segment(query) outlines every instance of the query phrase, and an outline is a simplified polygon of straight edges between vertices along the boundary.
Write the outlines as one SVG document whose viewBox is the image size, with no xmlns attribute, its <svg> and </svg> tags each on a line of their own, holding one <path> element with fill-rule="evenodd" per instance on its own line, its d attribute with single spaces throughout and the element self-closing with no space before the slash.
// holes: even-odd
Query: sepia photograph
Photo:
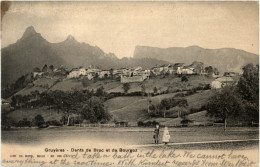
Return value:
<svg viewBox="0 0 260 167">
<path fill-rule="evenodd" d="M 1 166 L 133 166 L 148 167 L 152 166 L 187 167 L 257 167 L 259 163 L 259 1 L 253 1 L 139 1 L 1 1 Z"/>
</svg>

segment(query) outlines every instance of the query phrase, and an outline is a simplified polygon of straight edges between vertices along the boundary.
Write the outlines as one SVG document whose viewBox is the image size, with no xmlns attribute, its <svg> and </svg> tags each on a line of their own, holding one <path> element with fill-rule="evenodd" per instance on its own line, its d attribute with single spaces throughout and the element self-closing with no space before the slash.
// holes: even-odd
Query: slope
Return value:
<svg viewBox="0 0 260 167">
<path fill-rule="evenodd" d="M 241 72 L 241 67 L 249 63 L 254 63 L 258 62 L 258 55 L 241 50 L 232 48 L 210 49 L 205 49 L 198 46 L 182 47 L 159 48 L 155 47 L 143 46 L 136 46 L 134 53 L 134 58 L 156 58 L 160 57 L 160 60 L 164 60 L 173 63 L 185 63 L 186 65 L 190 64 L 194 61 L 202 62 L 207 66 L 211 65 L 218 68 L 221 73 L 228 71 Z"/>
</svg>

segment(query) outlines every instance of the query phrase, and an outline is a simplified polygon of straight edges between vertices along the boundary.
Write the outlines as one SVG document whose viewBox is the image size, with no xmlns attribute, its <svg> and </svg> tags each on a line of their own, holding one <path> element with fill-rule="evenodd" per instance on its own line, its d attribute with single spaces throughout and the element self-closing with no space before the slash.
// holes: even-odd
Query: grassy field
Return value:
<svg viewBox="0 0 260 167">
<path fill-rule="evenodd" d="M 199 112 L 191 114 L 188 115 L 187 118 L 195 123 L 197 123 L 203 125 L 205 123 L 210 123 L 214 122 L 214 118 L 207 117 L 206 114 L 207 111 L 202 111 L 200 112 Z M 182 118 L 150 118 L 149 121 L 156 121 L 160 123 L 161 125 L 170 126 L 176 125 L 180 125 L 180 123 L 182 120 Z"/>
<path fill-rule="evenodd" d="M 32 91 L 36 91 L 37 90 L 41 93 L 48 90 L 50 88 L 54 85 L 55 85 L 57 81 L 60 78 L 48 78 L 42 77 L 44 78 L 39 78 L 33 82 L 34 87 L 27 87 L 23 89 L 15 94 L 16 95 L 20 94 L 21 95 L 29 95 Z"/>
<path fill-rule="evenodd" d="M 147 119 L 149 118 L 147 112 L 148 102 L 148 98 L 146 97 L 134 96 L 132 97 L 117 97 L 109 100 L 105 102 L 105 106 L 107 107 L 109 112 L 113 115 L 114 119 L 118 121 L 135 121 Z M 165 94 L 152 97 L 150 97 L 151 103 L 154 104 L 158 104 L 161 100 L 165 98 L 169 98 L 173 97 L 178 93 L 168 93 L 170 94 Z M 115 105 L 117 106 L 116 108 L 114 107 Z M 112 105 L 112 107 L 111 107 L 108 106 Z"/>
<path fill-rule="evenodd" d="M 194 108 L 199 108 L 203 105 L 207 104 L 209 98 L 214 95 L 215 90 L 204 90 L 206 91 L 202 91 L 198 93 L 185 97 L 187 99 L 189 107 L 188 105 L 188 107 L 189 109 Z"/>
<path fill-rule="evenodd" d="M 148 97 L 138 96 L 126 96 L 122 97 L 116 97 L 108 100 L 103 104 L 108 111 L 113 117 L 110 121 L 119 121 L 134 122 L 143 121 L 152 121 L 154 120 L 168 126 L 172 125 L 179 124 L 181 120 L 180 118 L 152 118 L 148 115 L 147 111 L 148 103 Z M 62 116 L 62 112 L 58 114 L 56 110 L 50 110 L 42 108 L 37 109 L 21 109 L 13 111 L 8 115 L 10 117 L 16 121 L 22 120 L 24 118 L 30 120 L 40 113 L 43 116 L 45 120 L 60 120 L 61 116 Z M 213 90 L 207 90 L 189 96 L 183 97 L 187 99 L 189 105 L 188 109 L 194 108 L 198 108 L 202 106 L 207 103 L 208 98 L 213 95 Z M 203 112 L 197 113 L 189 115 L 188 118 L 194 121 L 203 122 L 207 122 L 211 120 L 207 117 L 205 117 L 205 111 Z M 171 93 L 150 97 L 151 104 L 158 104 L 162 99 L 166 98 L 170 98 L 174 97 L 177 93 Z M 168 111 L 171 112 L 171 109 Z M 68 81 L 71 82 L 71 80 Z"/>
<path fill-rule="evenodd" d="M 147 91 L 152 92 L 154 87 L 157 87 L 158 90 L 164 91 L 168 89 L 171 91 L 178 89 L 190 89 L 196 87 L 197 87 L 201 84 L 209 84 L 215 79 L 202 76 L 187 76 L 188 80 L 188 81 L 184 83 L 182 82 L 180 77 L 172 76 L 165 76 L 167 77 L 157 76 L 159 77 L 149 79 L 149 80 L 144 81 L 144 83 L 147 87 Z"/>
<path fill-rule="evenodd" d="M 32 91 L 37 90 L 40 92 L 50 89 L 51 90 L 58 90 L 69 91 L 87 89 L 91 90 L 91 89 L 95 90 L 100 87 L 103 86 L 106 92 L 110 93 L 113 92 L 123 92 L 122 85 L 119 80 L 114 79 L 110 79 L 98 80 L 87 81 L 85 87 L 84 87 L 82 83 L 82 79 L 63 79 L 55 77 L 49 78 L 42 77 L 34 81 L 34 86 L 30 88 L 26 88 L 17 93 L 24 95 L 28 94 Z M 188 81 L 185 83 L 181 82 L 181 78 L 176 76 L 159 76 L 151 78 L 146 80 L 142 83 L 130 83 L 130 88 L 129 93 L 139 91 L 141 91 L 141 85 L 144 84 L 146 88 L 146 92 L 153 92 L 153 88 L 156 87 L 160 91 L 164 91 L 168 90 L 173 91 L 178 89 L 180 90 L 185 89 L 189 89 L 197 87 L 201 84 L 209 84 L 215 79 L 202 76 L 188 76 Z M 63 81 L 60 82 L 55 82 L 59 79 Z M 46 87 L 44 86 L 49 85 Z"/>
<path fill-rule="evenodd" d="M 181 119 L 163 118 L 149 118 L 148 114 L 146 113 L 148 105 L 148 101 L 147 97 L 133 96 L 135 97 L 117 97 L 109 100 L 105 102 L 105 105 L 110 113 L 113 115 L 114 119 L 118 120 L 119 121 L 134 121 L 143 120 L 150 121 L 155 120 L 157 121 L 166 123 L 167 125 L 172 124 L 179 123 Z M 187 99 L 188 103 L 189 104 L 188 109 L 195 108 L 199 108 L 207 103 L 207 99 L 211 96 L 213 95 L 214 91 L 210 90 L 205 90 L 207 91 L 202 91 L 198 93 L 188 96 L 184 97 Z M 174 97 L 177 93 L 172 93 L 168 94 L 165 94 L 152 97 L 150 99 L 152 102 L 152 104 L 158 104 L 162 99 L 166 98 L 170 98 Z M 201 114 L 197 118 L 201 116 L 201 120 L 198 121 L 204 121 L 208 119 L 209 118 L 205 118 L 205 114 Z"/>
<path fill-rule="evenodd" d="M 27 120 L 32 121 L 35 117 L 35 116 L 39 114 L 42 115 L 45 121 L 60 120 L 63 115 L 63 113 L 62 112 L 58 113 L 57 110 L 49 110 L 44 108 L 41 108 L 37 109 L 21 109 L 13 111 L 8 114 L 8 117 L 10 117 L 15 121 L 17 122 L 24 119 L 25 118 L 27 118 Z"/>
</svg>

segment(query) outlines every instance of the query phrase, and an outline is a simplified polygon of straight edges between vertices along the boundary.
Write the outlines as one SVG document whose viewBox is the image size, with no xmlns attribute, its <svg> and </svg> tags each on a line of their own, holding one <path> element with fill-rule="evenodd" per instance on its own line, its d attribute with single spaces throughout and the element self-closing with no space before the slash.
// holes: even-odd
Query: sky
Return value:
<svg viewBox="0 0 260 167">
<path fill-rule="evenodd" d="M 34 26 L 35 30 L 40 33 L 48 41 L 52 43 L 60 42 L 66 39 L 68 35 L 74 36 L 77 41 L 87 43 L 94 46 L 98 46 L 107 53 L 110 52 L 115 53 L 119 58 L 126 57 L 132 57 L 136 45 L 150 46 L 163 48 L 172 47 L 185 47 L 195 45 L 205 48 L 213 49 L 222 48 L 235 48 L 244 50 L 252 53 L 259 54 L 259 6 L 257 2 L 155 2 L 30 2 L 12 2 L 9 9 L 3 17 L 2 22 L 1 42 L 3 47 L 16 42 L 22 35 L 28 26 Z"/>
</svg>

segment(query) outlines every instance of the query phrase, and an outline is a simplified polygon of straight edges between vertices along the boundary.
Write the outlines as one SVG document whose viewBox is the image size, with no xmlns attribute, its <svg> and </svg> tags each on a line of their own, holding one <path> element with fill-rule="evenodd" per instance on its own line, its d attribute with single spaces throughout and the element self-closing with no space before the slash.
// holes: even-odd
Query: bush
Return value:
<svg viewBox="0 0 260 167">
<path fill-rule="evenodd" d="M 36 116 L 35 115 L 34 121 L 35 119 L 35 125 L 39 126 L 38 127 L 45 123 L 44 119 L 40 114 Z"/>
<path fill-rule="evenodd" d="M 138 121 L 138 123 L 137 123 L 139 127 L 155 127 L 157 123 L 158 125 L 159 123 L 158 122 L 154 120 L 155 121 L 150 121 L 146 122 Z"/>
<path fill-rule="evenodd" d="M 137 127 L 143 127 L 144 125 L 145 124 L 141 121 L 138 121 L 137 125 L 139 126 Z"/>
<path fill-rule="evenodd" d="M 188 119 L 184 119 L 180 122 L 183 124 L 192 122 L 194 122 Z"/>
<path fill-rule="evenodd" d="M 31 122 L 29 121 L 25 118 L 24 119 L 19 121 L 16 126 L 19 127 L 31 127 Z"/>
</svg>

